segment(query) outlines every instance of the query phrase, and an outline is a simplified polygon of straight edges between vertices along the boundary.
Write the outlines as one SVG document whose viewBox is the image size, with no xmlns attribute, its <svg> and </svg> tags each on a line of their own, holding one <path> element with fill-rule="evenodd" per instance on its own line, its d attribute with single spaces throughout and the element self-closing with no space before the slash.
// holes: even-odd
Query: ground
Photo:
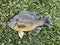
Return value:
<svg viewBox="0 0 60 45">
<path fill-rule="evenodd" d="M 60 0 L 0 0 L 0 45 L 60 45 Z M 15 31 L 9 27 L 7 25 L 7 21 L 13 17 L 13 16 L 17 14 L 24 9 L 28 9 L 26 10 L 31 11 L 37 12 L 38 15 L 42 18 L 47 15 L 50 15 L 51 17 L 51 21 L 50 21 L 52 24 L 52 28 L 42 27 L 42 28 L 39 33 L 39 34 L 35 36 L 31 35 L 30 36 L 27 32 L 26 36 L 25 34 L 21 40 L 19 37 L 17 31 Z"/>
</svg>

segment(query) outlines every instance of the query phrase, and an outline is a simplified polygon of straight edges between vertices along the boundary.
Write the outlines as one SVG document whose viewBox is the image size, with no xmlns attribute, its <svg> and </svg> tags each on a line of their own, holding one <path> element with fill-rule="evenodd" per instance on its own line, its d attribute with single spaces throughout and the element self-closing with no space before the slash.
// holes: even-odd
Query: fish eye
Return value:
<svg viewBox="0 0 60 45">
<path fill-rule="evenodd" d="M 15 19 L 15 21 L 19 21 L 19 19 Z"/>
<path fill-rule="evenodd" d="M 11 22 L 11 20 L 7 21 L 10 22 Z"/>
</svg>

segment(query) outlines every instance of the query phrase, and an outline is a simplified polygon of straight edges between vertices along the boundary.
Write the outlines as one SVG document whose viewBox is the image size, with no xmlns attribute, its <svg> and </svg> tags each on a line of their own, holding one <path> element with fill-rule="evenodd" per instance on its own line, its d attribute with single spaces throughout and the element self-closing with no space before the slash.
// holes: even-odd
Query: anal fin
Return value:
<svg viewBox="0 0 60 45">
<path fill-rule="evenodd" d="M 29 31 L 29 34 L 35 35 L 38 34 L 41 29 L 41 27 L 37 27 L 31 31 Z"/>
</svg>

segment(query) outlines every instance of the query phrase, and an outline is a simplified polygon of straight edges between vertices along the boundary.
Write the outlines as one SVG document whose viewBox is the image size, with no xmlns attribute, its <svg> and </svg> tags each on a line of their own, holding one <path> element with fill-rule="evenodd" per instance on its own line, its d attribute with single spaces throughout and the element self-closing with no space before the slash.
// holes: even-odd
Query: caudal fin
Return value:
<svg viewBox="0 0 60 45">
<path fill-rule="evenodd" d="M 48 27 L 51 27 L 50 20 L 50 16 L 45 16 L 44 21 L 44 25 Z"/>
</svg>

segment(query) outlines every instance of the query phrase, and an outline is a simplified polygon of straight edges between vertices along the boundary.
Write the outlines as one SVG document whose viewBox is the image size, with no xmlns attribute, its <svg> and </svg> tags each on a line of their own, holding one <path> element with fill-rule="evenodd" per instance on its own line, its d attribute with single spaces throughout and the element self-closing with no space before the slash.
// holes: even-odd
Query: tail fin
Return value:
<svg viewBox="0 0 60 45">
<path fill-rule="evenodd" d="M 44 25 L 48 27 L 51 27 L 50 20 L 50 16 L 46 16 L 44 19 Z"/>
</svg>

